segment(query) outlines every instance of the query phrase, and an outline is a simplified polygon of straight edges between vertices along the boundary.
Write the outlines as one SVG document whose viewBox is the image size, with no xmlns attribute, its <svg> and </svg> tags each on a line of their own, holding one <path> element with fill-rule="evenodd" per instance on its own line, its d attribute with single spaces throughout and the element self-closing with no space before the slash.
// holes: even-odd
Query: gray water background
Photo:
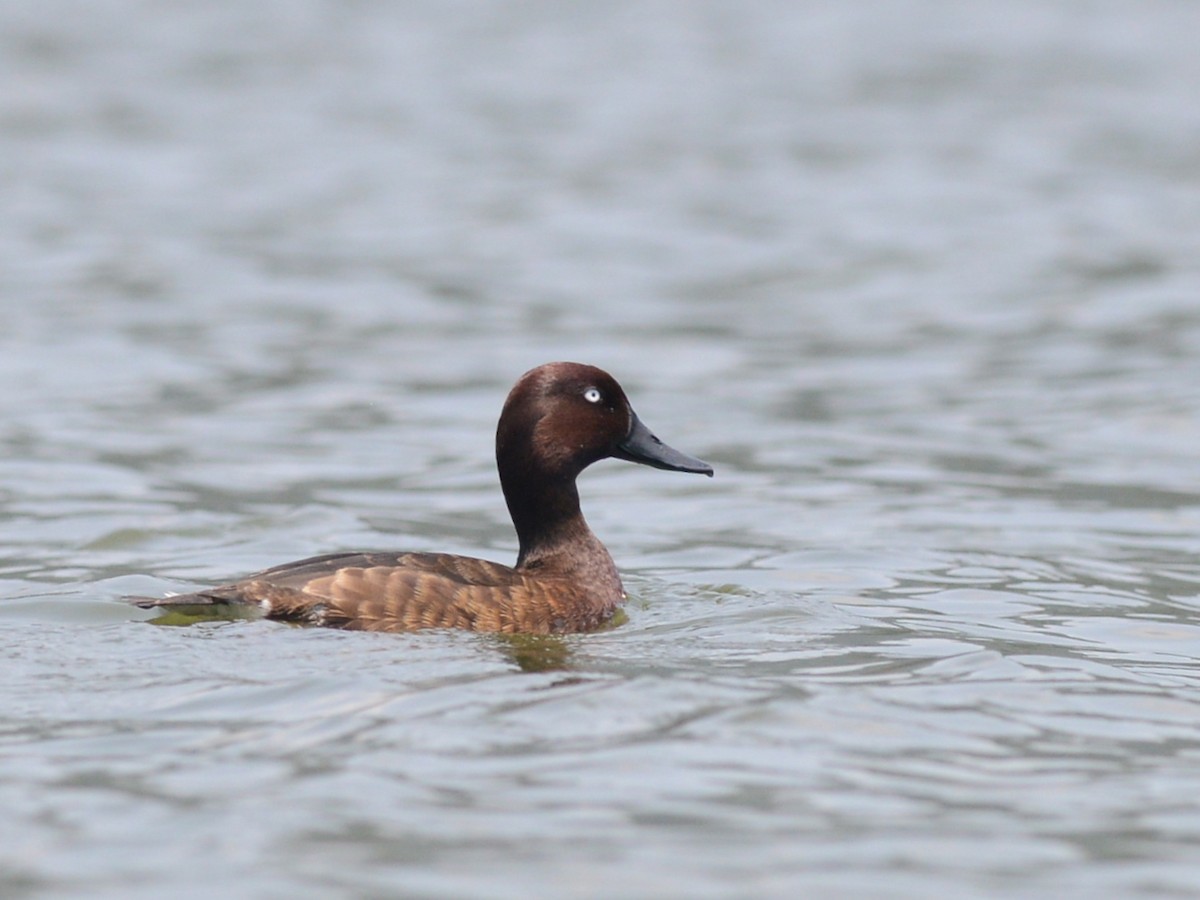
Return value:
<svg viewBox="0 0 1200 900">
<path fill-rule="evenodd" d="M 3 897 L 1162 897 L 1200 894 L 1200 51 L 1200 5 L 1185 0 L 817 3 L 286 2 L 16 2 L 0 4 L 0 887 Z M 581 479 L 586 513 L 627 577 L 629 622 L 605 633 L 530 643 L 459 633 L 353 634 L 245 620 L 156 628 L 120 597 L 187 589 L 309 554 L 345 548 L 438 549 L 510 560 L 516 547 L 494 476 L 491 434 L 504 393 L 522 370 L 559 357 L 598 363 L 622 380 L 642 418 L 669 443 L 714 462 L 715 481 L 603 462 Z"/>
</svg>

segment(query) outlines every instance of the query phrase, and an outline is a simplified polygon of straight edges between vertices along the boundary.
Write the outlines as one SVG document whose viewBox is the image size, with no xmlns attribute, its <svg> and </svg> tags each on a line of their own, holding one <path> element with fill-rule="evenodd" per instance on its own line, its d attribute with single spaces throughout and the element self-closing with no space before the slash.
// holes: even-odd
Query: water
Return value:
<svg viewBox="0 0 1200 900">
<path fill-rule="evenodd" d="M 69 7 L 10 2 L 0 9 L 0 484 L 0 891 L 4 896 L 953 897 L 1192 896 L 1200 889 L 1200 600 L 1200 111 L 1199 7 L 1185 2 L 858 3 L 139 3 L 103 0 Z M 354 635 L 245 620 L 156 628 L 119 598 L 196 587 L 304 555 L 344 548 L 439 549 L 510 560 L 516 550 L 490 460 L 494 421 L 507 388 L 526 367 L 560 357 L 608 367 L 661 438 L 716 464 L 713 481 L 610 462 L 582 480 L 585 511 L 627 576 L 629 622 L 605 633 L 533 642 L 467 634 Z"/>
</svg>

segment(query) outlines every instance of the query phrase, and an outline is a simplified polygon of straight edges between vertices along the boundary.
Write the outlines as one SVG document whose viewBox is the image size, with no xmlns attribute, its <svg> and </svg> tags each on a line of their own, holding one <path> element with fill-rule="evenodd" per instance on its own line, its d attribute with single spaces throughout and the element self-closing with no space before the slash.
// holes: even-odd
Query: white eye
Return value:
<svg viewBox="0 0 1200 900">
<path fill-rule="evenodd" d="M 596 387 L 590 387 L 584 391 L 583 396 L 589 403 L 596 404 L 601 402 L 602 398 L 601 392 Z"/>
</svg>

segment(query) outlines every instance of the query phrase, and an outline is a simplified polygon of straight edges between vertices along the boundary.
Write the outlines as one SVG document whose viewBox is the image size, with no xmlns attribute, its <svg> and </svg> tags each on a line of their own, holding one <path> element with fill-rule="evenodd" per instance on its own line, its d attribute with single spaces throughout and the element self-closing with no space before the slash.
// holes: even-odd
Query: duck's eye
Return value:
<svg viewBox="0 0 1200 900">
<path fill-rule="evenodd" d="M 593 404 L 597 404 L 601 402 L 603 398 L 600 390 L 594 387 L 590 387 L 585 390 L 583 394 L 584 399 Z"/>
</svg>

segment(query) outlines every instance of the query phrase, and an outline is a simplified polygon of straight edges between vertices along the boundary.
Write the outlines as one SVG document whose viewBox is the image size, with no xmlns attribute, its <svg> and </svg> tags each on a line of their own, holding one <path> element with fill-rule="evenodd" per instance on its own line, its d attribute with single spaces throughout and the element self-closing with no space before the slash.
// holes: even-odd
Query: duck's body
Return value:
<svg viewBox="0 0 1200 900">
<path fill-rule="evenodd" d="M 136 601 L 143 607 L 189 607 L 235 604 L 257 605 L 269 617 L 353 630 L 402 631 L 445 626 L 491 632 L 558 633 L 592 630 L 610 619 L 625 598 L 613 559 L 583 518 L 574 479 L 587 465 L 610 456 L 667 469 L 712 475 L 709 465 L 665 446 L 639 421 L 618 383 L 602 370 L 576 363 L 550 363 L 525 373 L 510 392 L 498 424 L 496 449 L 502 487 L 521 544 L 516 567 L 453 554 L 370 552 L 335 553 L 281 565 L 226 585 L 185 595 Z"/>
<path fill-rule="evenodd" d="M 561 633 L 592 630 L 610 619 L 624 598 L 619 577 L 607 551 L 597 542 L 600 553 L 567 569 L 544 568 L 529 572 L 487 560 L 444 553 L 351 552 L 330 554 L 284 564 L 229 584 L 190 594 L 142 603 L 146 606 L 196 607 L 229 604 L 259 605 L 266 617 L 344 629 L 395 632 L 441 627 L 505 633 Z"/>
</svg>

